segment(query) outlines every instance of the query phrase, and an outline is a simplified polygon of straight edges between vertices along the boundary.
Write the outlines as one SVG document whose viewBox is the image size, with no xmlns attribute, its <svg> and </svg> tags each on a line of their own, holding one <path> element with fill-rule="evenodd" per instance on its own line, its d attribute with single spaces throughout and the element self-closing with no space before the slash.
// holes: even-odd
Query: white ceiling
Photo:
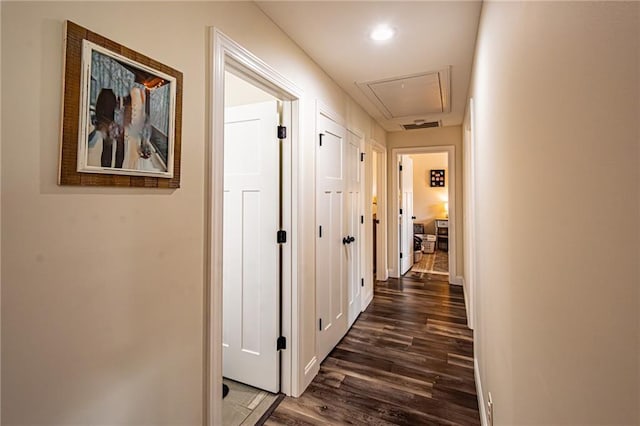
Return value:
<svg viewBox="0 0 640 426">
<path fill-rule="evenodd" d="M 355 100 L 388 131 L 402 130 L 401 124 L 412 124 L 414 120 L 441 121 L 443 126 L 458 125 L 462 123 L 472 64 L 477 29 L 481 6 L 481 2 L 379 1 L 335 2 L 331 1 L 258 1 L 258 6 L 343 88 Z M 424 98 L 414 92 L 408 96 L 405 83 L 385 85 L 386 105 L 401 106 L 403 117 L 395 117 L 386 110 L 386 118 L 378 102 L 372 102 L 360 86 L 379 80 L 391 80 L 440 71 L 450 66 L 450 98 L 443 100 L 450 103 L 450 112 L 427 112 L 435 110 L 425 106 L 443 101 L 432 97 L 439 94 L 426 84 Z M 370 31 L 381 22 L 396 28 L 396 36 L 388 42 L 375 42 L 369 38 Z"/>
</svg>

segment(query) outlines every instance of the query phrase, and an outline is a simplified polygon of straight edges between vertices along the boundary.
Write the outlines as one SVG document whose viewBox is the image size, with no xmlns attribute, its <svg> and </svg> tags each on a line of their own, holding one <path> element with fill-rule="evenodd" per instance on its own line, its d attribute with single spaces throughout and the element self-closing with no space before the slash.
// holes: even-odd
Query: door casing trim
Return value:
<svg viewBox="0 0 640 426">
<path fill-rule="evenodd" d="M 288 395 L 297 395 L 300 389 L 299 376 L 299 298 L 298 284 L 301 271 L 298 261 L 300 211 L 297 207 L 299 198 L 299 167 L 301 163 L 300 136 L 300 101 L 303 93 L 297 86 L 266 63 L 216 28 L 210 28 L 210 57 L 208 75 L 213 76 L 208 82 L 208 143 L 206 149 L 205 216 L 204 306 L 203 349 L 203 425 L 210 426 L 222 424 L 222 261 L 224 150 L 224 73 L 230 69 L 257 83 L 285 102 L 285 112 L 290 111 L 289 135 L 283 146 L 284 150 L 282 163 L 283 177 L 283 226 L 289 236 L 287 243 L 283 244 L 283 303 L 282 326 L 283 334 L 287 339 L 287 349 L 282 351 L 281 380 L 281 391 Z"/>
<path fill-rule="evenodd" d="M 375 141 L 372 141 L 372 150 L 376 152 L 378 156 L 376 173 L 377 179 L 377 198 L 378 202 L 377 209 L 377 214 L 379 222 L 377 241 L 378 246 L 377 251 L 377 270 L 374 279 L 380 281 L 387 281 L 389 274 L 387 249 L 388 251 L 387 214 L 387 150 L 385 146 Z"/>
<path fill-rule="evenodd" d="M 398 200 L 399 169 L 395 167 L 398 163 L 400 155 L 422 154 L 429 153 L 448 153 L 448 173 L 449 177 L 448 188 L 449 218 L 449 283 L 454 284 L 461 285 L 461 280 L 457 273 L 457 250 L 456 237 L 457 233 L 456 220 L 457 215 L 456 194 L 456 176 L 455 145 L 444 145 L 442 146 L 437 146 L 402 148 L 396 148 L 391 150 L 391 163 L 395 166 L 391 174 L 391 200 Z M 399 229 L 398 216 L 398 203 L 394 201 L 389 204 L 388 214 L 389 212 L 390 231 L 389 245 L 391 247 L 389 251 L 390 276 L 399 278 L 400 264 L 399 254 L 400 252 L 398 230 Z"/>
</svg>

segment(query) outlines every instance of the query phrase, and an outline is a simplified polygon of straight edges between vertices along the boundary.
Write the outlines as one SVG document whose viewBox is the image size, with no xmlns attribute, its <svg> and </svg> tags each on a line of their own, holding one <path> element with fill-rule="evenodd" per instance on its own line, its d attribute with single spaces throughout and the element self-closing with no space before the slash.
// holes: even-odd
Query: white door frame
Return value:
<svg viewBox="0 0 640 426">
<path fill-rule="evenodd" d="M 375 279 L 379 281 L 386 281 L 389 276 L 387 248 L 388 248 L 387 219 L 387 151 L 385 146 L 373 140 L 372 149 L 378 154 L 377 169 L 376 174 L 377 180 L 376 184 L 377 188 L 377 218 L 379 221 L 379 225 L 377 229 L 376 253 L 377 257 L 376 261 L 377 265 Z M 372 189 L 370 189 L 370 200 L 371 198 Z"/>
<path fill-rule="evenodd" d="M 398 163 L 400 155 L 405 155 L 431 153 L 448 153 L 448 195 L 449 217 L 449 282 L 452 284 L 462 285 L 461 277 L 457 276 L 456 259 L 457 261 L 456 226 L 456 191 L 455 146 L 451 145 L 444 145 L 442 146 L 414 147 L 410 148 L 400 148 L 392 149 L 391 164 L 396 165 Z M 397 214 L 390 214 L 390 229 L 394 230 L 390 236 L 390 250 L 389 263 L 390 275 L 396 278 L 400 276 L 400 260 L 399 255 L 400 251 L 398 230 L 399 226 Z M 398 193 L 399 171 L 396 166 L 391 176 L 392 180 L 391 185 L 391 195 L 390 199 L 394 201 L 388 206 L 392 213 L 397 213 L 399 208 L 398 203 Z"/>
<path fill-rule="evenodd" d="M 398 205 L 401 219 L 399 222 L 399 249 L 400 253 L 405 255 L 399 259 L 399 275 L 403 275 L 410 271 L 414 263 L 414 242 L 413 237 L 414 211 L 413 207 L 414 203 L 414 196 L 413 188 L 414 184 L 413 171 L 413 159 L 408 155 L 398 155 L 398 169 L 402 167 L 402 171 L 398 173 L 399 197 L 402 201 Z M 407 191 L 409 184 L 411 188 L 411 197 L 406 196 L 408 192 Z M 406 263 L 410 267 L 405 271 L 404 264 Z M 411 226 L 407 226 L 410 222 Z M 404 179 L 408 176 L 408 179 Z"/>
<path fill-rule="evenodd" d="M 222 260 L 224 155 L 224 76 L 226 70 L 233 70 L 285 102 L 284 115 L 292 118 L 288 124 L 288 138 L 284 141 L 282 162 L 283 178 L 283 228 L 288 232 L 288 241 L 282 246 L 282 333 L 287 339 L 287 349 L 281 351 L 281 391 L 287 395 L 297 394 L 299 387 L 298 367 L 300 343 L 299 335 L 298 288 L 299 276 L 298 259 L 300 211 L 297 207 L 299 198 L 300 130 L 300 110 L 299 101 L 303 92 L 295 85 L 257 57 L 217 29 L 212 27 L 210 33 L 212 50 L 210 68 L 213 74 L 213 80 L 210 84 L 208 102 L 211 107 L 206 163 L 206 233 L 204 331 L 204 401 L 203 414 L 204 424 L 211 426 L 222 424 Z"/>
</svg>

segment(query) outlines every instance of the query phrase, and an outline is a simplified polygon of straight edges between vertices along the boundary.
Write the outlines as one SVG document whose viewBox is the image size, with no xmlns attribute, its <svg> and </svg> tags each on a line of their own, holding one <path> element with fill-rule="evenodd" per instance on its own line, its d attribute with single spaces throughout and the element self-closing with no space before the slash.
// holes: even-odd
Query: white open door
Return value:
<svg viewBox="0 0 640 426">
<path fill-rule="evenodd" d="M 350 242 L 344 245 L 347 260 L 348 280 L 348 327 L 352 325 L 362 310 L 362 303 L 361 298 L 363 277 L 361 271 L 361 263 L 360 252 L 363 245 L 363 239 L 364 233 L 362 227 L 361 220 L 363 221 L 362 191 L 361 142 L 359 137 L 348 130 L 347 152 L 346 156 L 348 181 L 347 186 L 347 204 L 346 209 L 347 235 Z"/>
<path fill-rule="evenodd" d="M 262 389 L 273 392 L 279 392 L 279 362 L 277 348 L 277 340 L 279 332 L 279 252 L 276 236 L 279 225 L 279 141 L 277 137 L 278 113 L 277 102 L 275 100 L 256 104 L 225 108 L 224 158 L 223 310 L 223 376 Z"/>
<path fill-rule="evenodd" d="M 400 242 L 401 240 L 400 250 L 401 256 L 400 261 L 401 269 L 400 271 L 402 275 L 409 271 L 413 265 L 413 162 L 409 155 L 401 155 L 400 181 L 401 189 L 401 231 Z"/>
<path fill-rule="evenodd" d="M 319 114 L 318 121 L 318 135 L 316 155 L 316 224 L 316 310 L 318 325 L 317 343 L 318 347 L 318 361 L 322 361 L 345 334 L 348 328 L 347 294 L 348 290 L 348 260 L 349 248 L 346 215 L 349 202 L 346 195 L 348 183 L 347 161 L 348 153 L 345 131 L 343 127 Z"/>
</svg>

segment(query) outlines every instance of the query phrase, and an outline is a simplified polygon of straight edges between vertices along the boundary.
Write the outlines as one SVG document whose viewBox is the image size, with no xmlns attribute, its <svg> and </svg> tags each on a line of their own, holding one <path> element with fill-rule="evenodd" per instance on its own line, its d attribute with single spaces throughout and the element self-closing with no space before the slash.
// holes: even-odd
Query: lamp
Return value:
<svg viewBox="0 0 640 426">
<path fill-rule="evenodd" d="M 448 206 L 448 202 L 445 202 L 444 205 L 444 209 L 445 217 L 447 217 L 447 219 L 449 215 Z"/>
</svg>

